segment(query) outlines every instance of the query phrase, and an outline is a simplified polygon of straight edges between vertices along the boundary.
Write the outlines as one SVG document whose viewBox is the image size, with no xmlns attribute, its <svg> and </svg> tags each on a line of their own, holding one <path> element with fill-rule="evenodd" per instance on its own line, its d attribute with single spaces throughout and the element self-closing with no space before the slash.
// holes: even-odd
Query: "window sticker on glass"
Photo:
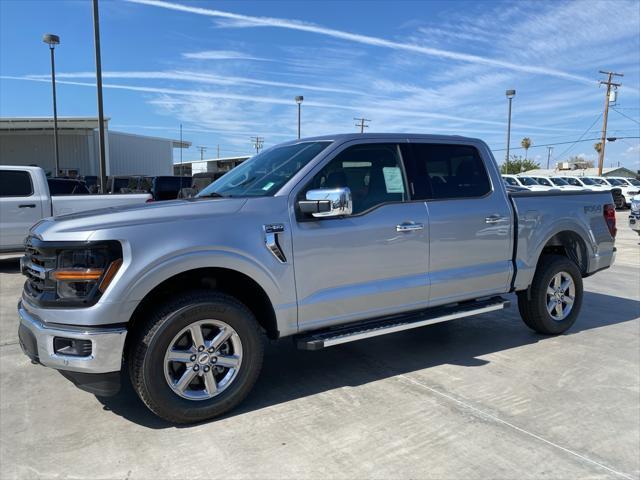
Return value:
<svg viewBox="0 0 640 480">
<path fill-rule="evenodd" d="M 383 167 L 383 173 L 385 181 L 386 189 L 387 193 L 404 193 L 403 181 L 400 168 L 396 167 Z"/>
<path fill-rule="evenodd" d="M 271 189 L 275 183 L 273 182 L 269 182 L 264 186 L 262 188 L 263 191 L 267 191 Z"/>
</svg>

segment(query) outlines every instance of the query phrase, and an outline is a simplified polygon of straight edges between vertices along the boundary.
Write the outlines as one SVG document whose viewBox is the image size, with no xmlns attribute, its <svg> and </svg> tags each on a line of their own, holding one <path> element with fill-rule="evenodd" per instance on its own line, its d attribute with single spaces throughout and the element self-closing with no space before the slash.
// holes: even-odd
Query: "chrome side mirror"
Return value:
<svg viewBox="0 0 640 480">
<path fill-rule="evenodd" d="M 298 202 L 301 213 L 310 214 L 314 217 L 319 218 L 344 216 L 352 214 L 353 206 L 352 197 L 350 189 L 346 187 L 341 188 L 309 190 L 306 194 L 306 200 L 302 200 Z"/>
</svg>

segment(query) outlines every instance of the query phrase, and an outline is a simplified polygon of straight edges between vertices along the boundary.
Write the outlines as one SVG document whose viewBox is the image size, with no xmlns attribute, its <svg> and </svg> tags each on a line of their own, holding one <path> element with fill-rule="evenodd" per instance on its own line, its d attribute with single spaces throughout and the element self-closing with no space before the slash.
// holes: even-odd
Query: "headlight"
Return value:
<svg viewBox="0 0 640 480">
<path fill-rule="evenodd" d="M 27 239 L 25 256 L 21 262 L 21 270 L 27 277 L 24 293 L 35 303 L 44 306 L 84 305 L 89 306 L 97 301 L 113 279 L 122 264 L 122 247 L 118 241 L 83 242 L 49 242 L 30 237 Z"/>
<path fill-rule="evenodd" d="M 50 278 L 56 281 L 57 297 L 64 299 L 85 299 L 97 293 L 103 293 L 122 263 L 121 255 L 114 255 L 113 248 L 108 244 L 85 249 L 59 251 L 57 262 L 57 268 L 50 273 Z"/>
</svg>

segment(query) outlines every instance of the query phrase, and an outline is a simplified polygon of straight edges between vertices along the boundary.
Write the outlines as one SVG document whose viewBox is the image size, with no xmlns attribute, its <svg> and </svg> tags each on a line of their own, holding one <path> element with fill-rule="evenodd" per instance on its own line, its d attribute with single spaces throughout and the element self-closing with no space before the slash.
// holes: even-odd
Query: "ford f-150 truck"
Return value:
<svg viewBox="0 0 640 480">
<path fill-rule="evenodd" d="M 196 198 L 62 216 L 40 222 L 31 229 L 21 267 L 27 278 L 19 306 L 19 337 L 23 350 L 33 361 L 58 370 L 80 387 L 98 395 L 114 394 L 126 377 L 145 404 L 156 414 L 171 422 L 186 423 L 216 417 L 237 405 L 251 390 L 262 364 L 264 338 L 292 337 L 300 349 L 315 350 L 458 318 L 501 310 L 510 302 L 501 296 L 516 291 L 520 313 L 526 325 L 541 334 L 561 334 L 577 320 L 583 297 L 582 279 L 610 266 L 614 260 L 615 212 L 610 192 L 523 192 L 508 194 L 490 150 L 482 141 L 465 137 L 394 134 L 329 135 L 286 143 L 262 152 L 206 187 Z"/>
<path fill-rule="evenodd" d="M 20 166 L 0 166 L 0 252 L 4 253 L 24 250 L 24 241 L 30 227 L 43 218 L 119 205 L 144 203 L 151 199 L 151 194 L 93 195 L 52 195 L 49 186 L 44 170 L 40 167 Z"/>
</svg>

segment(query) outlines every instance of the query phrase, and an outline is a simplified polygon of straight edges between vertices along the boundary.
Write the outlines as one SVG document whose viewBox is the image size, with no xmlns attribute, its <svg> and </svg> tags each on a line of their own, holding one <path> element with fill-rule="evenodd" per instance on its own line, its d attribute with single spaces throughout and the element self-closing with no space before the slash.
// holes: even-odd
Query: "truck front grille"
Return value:
<svg viewBox="0 0 640 480">
<path fill-rule="evenodd" d="M 55 294 L 55 283 L 48 278 L 48 272 L 56 267 L 56 263 L 57 259 L 55 250 L 43 248 L 40 246 L 35 246 L 32 238 L 28 237 L 25 243 L 25 255 L 21 261 L 21 270 L 27 279 L 25 283 L 24 290 L 27 296 L 35 300 L 39 300 L 45 294 Z"/>
</svg>

